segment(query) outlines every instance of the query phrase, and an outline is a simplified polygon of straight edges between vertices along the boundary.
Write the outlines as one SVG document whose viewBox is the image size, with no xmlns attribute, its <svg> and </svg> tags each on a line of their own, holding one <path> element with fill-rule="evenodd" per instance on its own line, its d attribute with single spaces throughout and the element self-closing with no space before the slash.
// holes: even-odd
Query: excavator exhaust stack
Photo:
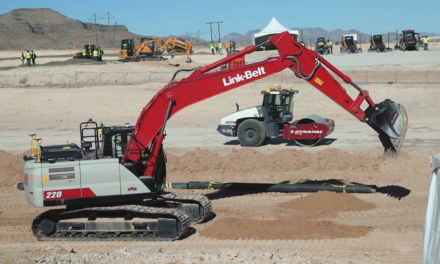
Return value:
<svg viewBox="0 0 440 264">
<path fill-rule="evenodd" d="M 369 107 L 366 111 L 366 115 L 365 120 L 375 131 L 379 133 L 379 138 L 384 148 L 384 156 L 391 158 L 397 158 L 397 157 L 402 146 L 405 138 L 408 126 L 408 117 L 405 108 L 400 104 L 388 99 L 372 107 Z"/>
</svg>

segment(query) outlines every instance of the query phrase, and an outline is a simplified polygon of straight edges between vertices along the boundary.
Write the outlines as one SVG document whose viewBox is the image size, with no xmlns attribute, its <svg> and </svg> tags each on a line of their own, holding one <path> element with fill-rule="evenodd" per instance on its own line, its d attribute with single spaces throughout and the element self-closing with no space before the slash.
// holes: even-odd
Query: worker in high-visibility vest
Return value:
<svg viewBox="0 0 440 264">
<path fill-rule="evenodd" d="M 330 53 L 333 54 L 333 42 L 330 40 L 328 40 L 327 43 L 328 48 L 330 49 Z"/>
<path fill-rule="evenodd" d="M 93 60 L 98 61 L 98 50 L 95 49 L 93 52 Z"/>
<path fill-rule="evenodd" d="M 30 66 L 31 66 L 31 52 L 30 54 L 29 50 L 27 50 L 26 55 L 27 65 Z"/>
<path fill-rule="evenodd" d="M 214 44 L 212 41 L 210 46 L 212 53 L 212 55 L 215 55 L 215 49 Z"/>
<path fill-rule="evenodd" d="M 85 47 L 82 52 L 82 57 L 85 58 L 87 57 L 87 50 Z"/>
<path fill-rule="evenodd" d="M 220 55 L 224 55 L 222 53 L 222 44 L 223 46 L 222 42 L 219 42 L 218 45 L 218 50 Z"/>
<path fill-rule="evenodd" d="M 428 36 L 425 36 L 423 40 L 424 46 L 424 50 L 428 50 Z"/>
<path fill-rule="evenodd" d="M 228 54 L 229 51 L 229 42 L 225 42 L 225 49 Z"/>
</svg>

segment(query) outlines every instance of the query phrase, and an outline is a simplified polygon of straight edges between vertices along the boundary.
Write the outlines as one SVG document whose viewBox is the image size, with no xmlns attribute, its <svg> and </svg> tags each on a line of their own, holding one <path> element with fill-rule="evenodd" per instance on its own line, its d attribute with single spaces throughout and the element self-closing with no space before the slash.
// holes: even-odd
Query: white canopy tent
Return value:
<svg viewBox="0 0 440 264">
<path fill-rule="evenodd" d="M 269 24 L 262 30 L 259 32 L 254 34 L 253 43 L 255 46 L 268 40 L 270 36 L 283 32 L 288 31 L 293 37 L 298 38 L 299 33 L 298 30 L 290 30 L 278 22 L 278 20 L 274 17 L 273 17 Z M 271 44 L 269 45 L 265 45 L 265 49 L 274 49 L 275 47 Z"/>
</svg>

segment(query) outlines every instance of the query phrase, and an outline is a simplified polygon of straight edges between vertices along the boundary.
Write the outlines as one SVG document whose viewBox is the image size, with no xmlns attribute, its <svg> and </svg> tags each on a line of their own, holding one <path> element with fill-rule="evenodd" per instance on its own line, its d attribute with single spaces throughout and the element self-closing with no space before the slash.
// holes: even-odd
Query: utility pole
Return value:
<svg viewBox="0 0 440 264">
<path fill-rule="evenodd" d="M 111 31 L 110 18 L 114 18 L 108 11 L 106 15 L 105 13 L 105 16 L 101 17 L 101 19 L 105 19 L 106 18 L 108 22 L 108 27 L 109 41 L 109 45 L 112 46 L 113 44 L 113 40 L 111 35 Z"/>
<path fill-rule="evenodd" d="M 213 42 L 213 33 L 212 24 L 217 24 L 218 26 L 218 32 L 217 30 L 218 36 L 218 42 L 220 42 L 221 35 L 220 34 L 220 28 L 219 24 L 224 22 L 222 21 L 218 22 L 209 22 L 205 23 L 210 25 L 211 38 L 211 42 Z M 215 37 L 216 33 L 215 35 L 214 33 L 214 39 Z"/>
<path fill-rule="evenodd" d="M 98 30 L 96 20 L 96 14 L 94 14 L 95 31 L 96 45 L 97 48 L 99 46 L 98 41 Z"/>
<path fill-rule="evenodd" d="M 98 46 L 98 33 L 96 21 L 96 14 L 93 14 L 93 15 L 95 30 L 96 46 L 97 48 Z"/>
</svg>

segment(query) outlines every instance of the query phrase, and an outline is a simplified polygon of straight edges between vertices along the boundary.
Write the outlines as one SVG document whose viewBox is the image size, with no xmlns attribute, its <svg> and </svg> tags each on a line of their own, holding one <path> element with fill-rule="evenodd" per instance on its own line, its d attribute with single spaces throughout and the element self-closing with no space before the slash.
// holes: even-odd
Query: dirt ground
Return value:
<svg viewBox="0 0 440 264">
<path fill-rule="evenodd" d="M 212 200 L 214 214 L 208 221 L 194 226 L 194 233 L 184 239 L 172 242 L 39 242 L 33 237 L 30 227 L 33 218 L 48 208 L 33 208 L 26 203 L 24 192 L 16 189 L 16 184 L 22 181 L 23 155 L 31 150 L 28 133 L 35 133 L 43 139 L 43 144 L 55 144 L 79 141 L 79 123 L 92 118 L 107 125 L 134 124 L 141 110 L 155 93 L 165 85 L 156 83 L 124 86 L 100 86 L 73 88 L 50 87 L 6 88 L 0 89 L 0 210 L 0 263 L 118 263 L 421 263 L 423 230 L 428 191 L 431 178 L 430 157 L 440 152 L 438 116 L 440 92 L 437 84 L 370 84 L 362 86 L 376 103 L 389 98 L 405 106 L 409 117 L 409 130 L 398 159 L 383 158 L 383 150 L 376 133 L 367 125 L 360 122 L 310 85 L 306 82 L 293 87 L 299 91 L 295 98 L 294 118 L 315 114 L 335 120 L 336 130 L 319 145 L 309 148 L 301 147 L 280 138 L 273 139 L 266 145 L 256 148 L 243 148 L 236 138 L 223 137 L 216 130 L 221 117 L 235 111 L 235 103 L 239 103 L 241 109 L 261 103 L 260 91 L 273 84 L 250 84 L 191 106 L 176 114 L 167 124 L 167 136 L 164 144 L 168 160 L 168 182 L 207 181 L 223 182 L 274 183 L 323 182 L 340 186 L 354 183 L 375 186 L 378 192 L 368 194 L 323 192 L 305 193 L 285 193 L 208 190 L 189 190 L 185 192 L 204 193 Z M 118 63 L 115 55 L 109 55 L 100 65 L 80 64 L 50 65 L 54 61 L 66 62 L 65 51 L 39 51 L 39 67 L 22 67 L 19 60 L 0 60 L 0 67 L 11 67 L 0 74 L 29 74 L 29 78 L 38 78 L 38 74 L 47 71 L 60 73 L 83 69 L 150 71 L 173 66 L 158 62 Z M 408 52 L 395 51 L 384 54 L 334 54 L 325 57 L 341 70 L 364 69 L 373 63 L 387 69 L 407 65 L 422 70 L 439 69 L 440 47 L 433 47 L 428 51 Z M 221 58 L 207 53 L 196 53 L 190 66 L 184 63 L 185 57 L 174 57 L 174 61 L 180 63 L 180 68 L 201 66 Z M 248 60 L 259 59 L 265 53 L 249 54 Z M 11 58 L 14 54 L 0 52 L 0 58 Z M 291 84 L 278 83 L 284 87 Z M 49 56 L 62 54 L 55 58 Z"/>
</svg>

